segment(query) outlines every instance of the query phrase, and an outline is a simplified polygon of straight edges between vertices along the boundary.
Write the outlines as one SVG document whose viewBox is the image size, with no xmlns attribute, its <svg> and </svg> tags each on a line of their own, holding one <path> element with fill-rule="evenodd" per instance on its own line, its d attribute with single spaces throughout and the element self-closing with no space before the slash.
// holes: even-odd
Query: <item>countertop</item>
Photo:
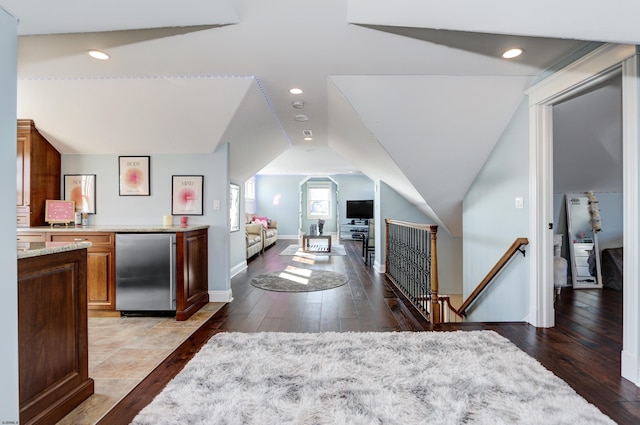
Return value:
<svg viewBox="0 0 640 425">
<path fill-rule="evenodd" d="M 176 226 L 148 225 L 116 225 L 94 226 L 80 226 L 70 225 L 68 226 L 57 226 L 53 227 L 49 226 L 29 227 L 17 228 L 17 233 L 32 232 L 45 232 L 49 233 L 58 232 L 102 232 L 125 233 L 173 233 L 186 232 L 204 229 L 208 229 L 210 225 L 191 225 L 186 227 Z"/>
<path fill-rule="evenodd" d="M 18 259 L 34 257 L 68 251 L 81 249 L 85 249 L 91 247 L 91 242 L 85 242 L 71 243 L 67 242 L 21 242 L 17 244 L 17 257 Z"/>
</svg>

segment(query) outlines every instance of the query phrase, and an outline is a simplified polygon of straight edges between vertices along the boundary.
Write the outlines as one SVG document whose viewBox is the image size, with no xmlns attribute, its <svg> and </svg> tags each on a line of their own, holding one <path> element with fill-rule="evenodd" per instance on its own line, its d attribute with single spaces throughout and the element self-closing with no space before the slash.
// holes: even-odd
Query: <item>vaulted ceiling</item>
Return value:
<svg viewBox="0 0 640 425">
<path fill-rule="evenodd" d="M 391 186 L 454 235 L 461 235 L 461 201 L 522 99 L 524 90 L 546 69 L 591 42 L 640 43 L 640 29 L 635 22 L 640 5 L 597 1 L 538 1 L 533 9 L 530 4 L 508 0 L 466 0 L 450 3 L 433 0 L 216 0 L 184 0 L 178 3 L 158 0 L 79 2 L 75 0 L 0 0 L 0 6 L 19 19 L 18 70 L 18 116 L 35 120 L 37 127 L 64 154 L 212 153 L 222 142 L 231 144 L 231 177 L 242 181 L 257 173 L 294 174 L 339 174 L 357 171 Z M 514 46 L 523 47 L 526 53 L 511 62 L 499 57 L 501 51 Z M 112 57 L 106 61 L 96 61 L 85 54 L 90 49 L 102 49 Z M 303 141 L 303 130 L 311 130 L 313 141 Z M 303 95 L 290 95 L 290 87 L 303 88 Z M 301 110 L 291 107 L 299 99 L 305 103 Z M 308 116 L 306 121 L 293 120 L 298 113 Z"/>
</svg>

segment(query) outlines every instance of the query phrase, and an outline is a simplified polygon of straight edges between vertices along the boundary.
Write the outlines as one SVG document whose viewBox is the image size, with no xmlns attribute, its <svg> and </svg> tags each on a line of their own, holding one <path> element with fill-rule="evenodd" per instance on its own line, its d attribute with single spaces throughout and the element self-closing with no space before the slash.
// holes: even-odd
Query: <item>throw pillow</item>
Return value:
<svg viewBox="0 0 640 425">
<path fill-rule="evenodd" d="M 266 219 L 263 219 L 256 217 L 253 222 L 253 223 L 258 224 L 262 224 L 266 229 L 268 226 L 268 224 Z"/>
</svg>

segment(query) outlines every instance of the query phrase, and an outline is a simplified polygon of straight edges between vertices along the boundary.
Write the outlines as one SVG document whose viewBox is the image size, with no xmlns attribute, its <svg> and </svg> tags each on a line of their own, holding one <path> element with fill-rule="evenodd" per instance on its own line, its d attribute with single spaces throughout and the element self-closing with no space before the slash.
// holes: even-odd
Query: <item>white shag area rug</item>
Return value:
<svg viewBox="0 0 640 425">
<path fill-rule="evenodd" d="M 401 425 L 418 424 L 545 424 L 615 424 L 594 406 L 588 403 L 564 382 L 510 342 L 493 331 L 454 332 L 330 333 L 305 334 L 285 333 L 223 333 L 215 335 L 154 400 L 133 420 L 135 424 L 395 424 Z"/>
</svg>

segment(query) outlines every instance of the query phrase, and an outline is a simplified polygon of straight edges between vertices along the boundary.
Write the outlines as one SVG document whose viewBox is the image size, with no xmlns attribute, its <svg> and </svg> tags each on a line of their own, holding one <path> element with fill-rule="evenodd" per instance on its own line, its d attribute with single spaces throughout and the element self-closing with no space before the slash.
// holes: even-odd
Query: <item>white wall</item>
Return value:
<svg viewBox="0 0 640 425">
<path fill-rule="evenodd" d="M 18 423 L 19 415 L 18 382 L 18 335 L 16 243 L 16 231 L 15 227 L 16 213 L 14 203 L 8 200 L 15 198 L 16 178 L 16 131 L 17 77 L 16 73 L 17 43 L 17 20 L 0 8 L 0 90 L 0 181 L 4 182 L 3 189 L 5 201 L 0 204 L 0 269 L 2 269 L 4 285 L 0 299 L 0 320 L 2 332 L 2 348 L 0 352 L 0 373 L 2 385 L 0 385 L 0 424 Z"/>
<path fill-rule="evenodd" d="M 172 175 L 204 175 L 203 216 L 189 216 L 189 224 L 209 225 L 209 291 L 213 301 L 229 301 L 215 297 L 223 297 L 230 289 L 229 230 L 229 181 L 227 176 L 229 148 L 228 144 L 223 144 L 213 154 L 150 155 L 151 196 L 119 196 L 118 163 L 118 155 L 62 155 L 62 174 L 96 174 L 96 214 L 89 216 L 89 225 L 162 225 L 162 217 L 171 213 Z M 213 210 L 213 200 L 220 200 L 220 210 Z M 178 224 L 178 217 L 174 217 L 174 223 Z"/>
<path fill-rule="evenodd" d="M 472 292 L 517 237 L 529 237 L 529 215 L 527 202 L 529 198 L 528 149 L 529 138 L 528 113 L 527 102 L 523 101 L 491 153 L 483 168 L 468 191 L 463 201 L 463 259 L 463 293 L 465 298 Z M 529 258 L 517 254 L 472 306 L 468 314 L 469 321 L 521 321 L 527 318 L 529 306 Z M 523 209 L 515 209 L 515 200 L 516 197 L 524 199 Z"/>
<path fill-rule="evenodd" d="M 436 224 L 389 186 L 379 181 L 378 197 L 379 211 L 379 218 L 376 216 L 376 246 L 380 247 L 375 253 L 377 263 L 384 261 L 385 243 L 385 219 L 391 219 L 415 223 L 435 225 Z M 452 236 L 440 227 L 437 234 L 438 270 L 439 295 L 456 295 L 462 293 L 462 239 Z"/>
</svg>

